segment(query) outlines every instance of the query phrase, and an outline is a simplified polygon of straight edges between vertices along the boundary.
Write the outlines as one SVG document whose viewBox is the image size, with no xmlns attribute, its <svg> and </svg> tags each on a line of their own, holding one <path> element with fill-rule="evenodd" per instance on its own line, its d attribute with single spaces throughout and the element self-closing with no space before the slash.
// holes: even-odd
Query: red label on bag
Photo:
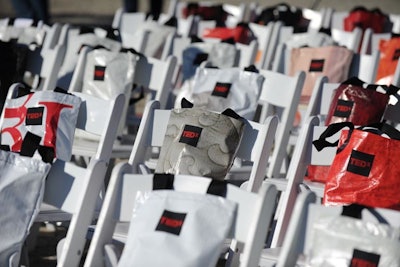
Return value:
<svg viewBox="0 0 400 267">
<path fill-rule="evenodd" d="M 185 213 L 179 213 L 166 210 L 165 209 L 155 230 L 158 231 L 162 231 L 173 234 L 178 235 L 180 234 L 186 215 Z"/>
<path fill-rule="evenodd" d="M 32 108 L 28 108 L 27 111 L 25 122 L 26 125 L 42 125 L 43 119 L 44 107 L 36 107 Z"/>
<path fill-rule="evenodd" d="M 202 128 L 195 126 L 189 125 L 185 125 L 179 141 L 180 143 L 184 143 L 190 145 L 194 147 L 196 147 L 202 131 Z"/>
<path fill-rule="evenodd" d="M 223 83 L 217 82 L 211 95 L 216 96 L 218 96 L 222 97 L 227 98 L 228 95 L 231 87 L 231 83 Z"/>
<path fill-rule="evenodd" d="M 394 52 L 392 59 L 393 61 L 397 61 L 400 57 L 400 49 L 396 49 Z"/>
<path fill-rule="evenodd" d="M 354 249 L 353 254 L 350 265 L 349 267 L 377 267 L 379 263 L 380 257 L 380 255 L 373 253 L 363 251 L 356 249 Z"/>
<path fill-rule="evenodd" d="M 104 81 L 105 75 L 105 71 L 106 67 L 102 66 L 95 66 L 94 73 L 94 80 L 103 81 Z"/>
<path fill-rule="evenodd" d="M 353 149 L 347 166 L 347 171 L 364 176 L 368 177 L 370 173 L 372 167 L 373 161 L 375 156 L 373 155 L 358 151 L 354 150 Z"/>
<path fill-rule="evenodd" d="M 351 114 L 353 108 L 354 102 L 340 99 L 338 99 L 336 108 L 333 115 L 337 117 L 348 118 Z"/>
<path fill-rule="evenodd" d="M 326 60 L 322 59 L 315 59 L 311 60 L 311 61 L 309 69 L 309 72 L 322 72 L 324 67 L 324 61 Z"/>
</svg>

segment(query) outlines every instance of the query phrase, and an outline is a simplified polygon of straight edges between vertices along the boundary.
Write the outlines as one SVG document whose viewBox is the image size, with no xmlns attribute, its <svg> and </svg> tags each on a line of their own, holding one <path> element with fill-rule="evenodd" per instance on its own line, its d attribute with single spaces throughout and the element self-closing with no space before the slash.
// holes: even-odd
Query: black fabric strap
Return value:
<svg viewBox="0 0 400 267">
<path fill-rule="evenodd" d="M 225 181 L 216 180 L 212 179 L 207 191 L 207 194 L 215 195 L 223 197 L 226 197 L 227 193 L 227 182 Z"/>
<path fill-rule="evenodd" d="M 181 103 L 181 108 L 191 108 L 195 105 L 189 101 L 185 98 L 182 98 Z"/>
<path fill-rule="evenodd" d="M 319 139 L 315 140 L 312 142 L 315 148 L 319 151 L 320 151 L 326 147 L 335 147 L 338 145 L 338 141 L 334 142 L 333 143 L 326 140 L 327 138 L 332 136 L 337 133 L 342 129 L 346 127 L 348 127 L 351 131 L 355 128 L 354 127 L 353 123 L 349 122 L 339 122 L 341 123 L 336 123 L 330 124 L 320 136 Z M 349 138 L 351 134 L 352 133 L 350 131 L 349 134 Z"/>
<path fill-rule="evenodd" d="M 21 148 L 20 155 L 30 157 L 32 157 L 37 149 L 39 148 L 40 140 L 41 142 L 41 137 L 30 132 L 27 132 L 22 142 Z"/>
<path fill-rule="evenodd" d="M 244 119 L 233 110 L 229 108 L 227 109 L 225 109 L 221 114 L 228 116 L 235 119 L 241 120 Z"/>
<path fill-rule="evenodd" d="M 171 190 L 175 188 L 173 186 L 174 182 L 174 174 L 159 173 L 155 173 L 153 176 L 153 190 L 171 189 Z"/>
</svg>

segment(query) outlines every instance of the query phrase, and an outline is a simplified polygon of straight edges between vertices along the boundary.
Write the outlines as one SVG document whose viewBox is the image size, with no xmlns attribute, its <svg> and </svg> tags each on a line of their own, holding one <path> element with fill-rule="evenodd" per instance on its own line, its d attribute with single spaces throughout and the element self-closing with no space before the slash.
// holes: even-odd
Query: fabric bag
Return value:
<svg viewBox="0 0 400 267">
<path fill-rule="evenodd" d="M 314 222 L 312 228 L 312 238 L 309 255 L 308 255 L 305 266 L 315 267 L 330 266 L 340 267 L 375 266 L 379 267 L 387 266 L 396 267 L 400 266 L 400 244 L 399 240 L 400 236 L 400 232 L 398 228 L 393 227 L 387 224 L 361 220 L 350 216 L 334 216 L 330 215 L 321 217 Z M 373 214 L 377 214 L 374 209 Z"/>
<path fill-rule="evenodd" d="M 327 179 L 325 185 L 323 201 L 325 205 L 346 205 L 354 203 L 371 207 L 387 208 L 398 209 L 400 202 L 399 196 L 400 192 L 400 181 L 398 178 L 400 174 L 400 169 L 396 160 L 400 155 L 400 132 L 389 124 L 383 123 L 376 124 L 354 128 L 353 124 L 349 122 L 330 124 L 322 134 L 319 139 L 312 142 L 318 151 L 328 146 L 335 146 L 339 145 L 331 166 L 327 175 Z M 327 141 L 326 138 L 338 132 L 341 129 L 340 141 L 333 143 Z M 342 129 L 346 127 L 350 129 Z"/>
<path fill-rule="evenodd" d="M 226 39 L 233 39 L 235 42 L 245 44 L 249 44 L 254 38 L 253 34 L 250 29 L 248 25 L 243 23 L 239 23 L 236 27 L 223 27 L 207 28 L 201 33 L 203 38 L 215 38 L 223 40 Z"/>
<path fill-rule="evenodd" d="M 389 20 L 388 16 L 381 11 L 380 9 L 376 8 L 370 10 L 361 6 L 359 6 L 354 8 L 350 11 L 348 16 L 344 18 L 343 27 L 345 31 L 353 31 L 357 27 L 363 29 L 361 30 L 365 30 L 370 27 L 374 33 L 381 33 L 385 31 L 385 26 Z"/>
<path fill-rule="evenodd" d="M 233 44 L 225 42 L 220 42 L 216 43 L 212 42 L 194 42 L 184 49 L 182 53 L 182 67 L 183 81 L 191 79 L 194 75 L 201 62 L 205 61 L 209 61 L 211 65 L 220 68 L 226 68 L 233 67 L 236 65 L 238 58 L 238 54 L 236 46 Z"/>
<path fill-rule="evenodd" d="M 311 96 L 313 88 L 318 77 L 325 76 L 327 77 L 330 83 L 339 83 L 348 79 L 349 71 L 353 56 L 353 51 L 341 46 L 326 46 L 322 47 L 312 47 L 292 48 L 291 52 L 289 70 L 289 75 L 293 76 L 299 71 L 306 71 L 306 77 L 300 100 L 300 104 L 307 104 Z"/>
<path fill-rule="evenodd" d="M 236 204 L 220 195 L 211 194 L 213 182 L 211 184 L 206 194 L 184 192 L 169 190 L 156 190 L 148 192 L 138 192 L 125 247 L 118 265 L 119 267 L 136 266 L 165 266 L 188 267 L 215 267 L 221 252 L 222 246 L 230 231 L 236 214 Z M 221 194 L 224 190 L 218 190 Z"/>
<path fill-rule="evenodd" d="M 169 119 L 165 137 L 161 149 L 155 172 L 160 173 L 185 174 L 209 177 L 214 179 L 223 180 L 232 165 L 243 134 L 245 124 L 245 120 L 229 109 L 221 113 L 210 111 L 203 108 L 187 108 L 173 109 Z"/>
<path fill-rule="evenodd" d="M 393 37 L 388 40 L 381 39 L 379 43 L 380 58 L 379 61 L 377 73 L 377 84 L 382 84 L 389 85 L 393 83 L 394 74 L 396 70 L 398 62 L 400 55 L 400 37 Z"/>
<path fill-rule="evenodd" d="M 254 118 L 256 109 L 258 105 L 258 100 L 264 80 L 264 76 L 258 73 L 258 70 L 254 68 L 225 68 L 221 69 L 215 68 L 208 68 L 198 67 L 191 83 L 186 83 L 179 91 L 175 103 L 176 108 L 180 107 L 182 99 L 185 98 L 192 103 L 196 107 L 204 107 L 205 109 L 220 112 L 228 108 L 232 109 L 240 116 L 251 120 Z"/>
<path fill-rule="evenodd" d="M 353 77 L 341 83 L 334 93 L 327 116 L 325 121 L 325 125 L 346 121 L 351 122 L 356 125 L 366 125 L 379 122 L 381 121 L 389 101 L 391 95 L 397 93 L 398 88 L 394 87 L 380 86 L 366 83 L 355 77 Z"/>
<path fill-rule="evenodd" d="M 2 150 L 0 150 L 0 215 L 0 234 L 1 238 L 0 247 L 0 266 L 19 266 L 20 255 L 24 242 L 35 219 L 40 209 L 44 192 L 45 179 L 51 167 L 50 163 L 46 163 L 39 159 L 26 156 L 22 156 L 16 153 Z"/>
<path fill-rule="evenodd" d="M 70 161 L 72 150 L 72 145 L 79 111 L 81 102 L 81 98 L 78 97 L 61 90 L 56 89 L 55 91 L 42 91 L 28 92 L 15 98 L 7 99 L 4 106 L 0 136 L 2 146 L 8 146 L 10 151 L 16 152 L 20 152 L 25 136 L 29 133 L 33 134 L 41 138 L 40 144 L 45 147 L 52 148 L 54 157 L 65 161 Z"/>
</svg>

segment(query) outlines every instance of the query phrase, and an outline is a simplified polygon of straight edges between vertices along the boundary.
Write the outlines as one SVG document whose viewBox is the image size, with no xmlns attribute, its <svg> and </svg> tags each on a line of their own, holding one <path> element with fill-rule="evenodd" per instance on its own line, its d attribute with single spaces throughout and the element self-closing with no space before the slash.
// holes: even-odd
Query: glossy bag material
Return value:
<svg viewBox="0 0 400 267">
<path fill-rule="evenodd" d="M 323 47 L 312 47 L 292 48 L 290 58 L 289 75 L 294 75 L 299 71 L 306 71 L 306 77 L 300 100 L 300 104 L 307 104 L 311 96 L 313 88 L 318 77 L 327 76 L 330 83 L 339 83 L 348 79 L 349 71 L 353 56 L 353 51 L 341 46 L 325 46 Z"/>
<path fill-rule="evenodd" d="M 240 24 L 235 27 L 229 28 L 231 27 L 223 27 L 207 28 L 201 33 L 202 37 L 209 38 L 215 38 L 223 40 L 226 39 L 233 39 L 235 42 L 245 44 L 249 44 L 252 39 L 253 39 L 253 35 L 248 25 L 246 24 Z"/>
<path fill-rule="evenodd" d="M 341 83 L 334 93 L 328 113 L 325 122 L 326 125 L 333 123 L 348 121 L 353 123 L 355 125 L 366 125 L 380 122 L 384 114 L 386 107 L 389 102 L 390 95 L 396 92 L 398 88 L 393 87 L 381 86 L 371 84 L 367 84 L 355 77 L 353 77 Z"/>
<path fill-rule="evenodd" d="M 353 31 L 357 27 L 363 30 L 367 30 L 365 29 L 370 28 L 376 33 L 380 33 L 384 32 L 386 24 L 389 20 L 388 16 L 381 11 L 381 10 L 377 8 L 369 10 L 364 7 L 360 6 L 354 8 L 350 11 L 348 16 L 344 19 L 343 23 L 343 27 L 345 31 Z"/>
<path fill-rule="evenodd" d="M 61 90 L 53 91 L 34 91 L 15 98 L 6 99 L 2 116 L 1 135 L 1 146 L 8 146 L 9 151 L 20 152 L 24 139 L 28 133 L 36 135 L 40 138 L 40 145 L 54 150 L 54 157 L 66 161 L 71 160 L 72 150 L 72 145 L 81 102 L 81 98 Z"/>
<path fill-rule="evenodd" d="M 336 123 L 328 126 L 319 139 L 313 142 L 317 149 L 322 149 L 326 146 L 336 146 L 336 143 L 330 143 L 326 141 L 327 137 L 332 135 L 342 128 L 347 127 L 351 129 L 342 129 L 338 149 L 328 173 L 325 185 L 323 201 L 325 205 L 339 205 L 358 204 L 370 207 L 389 208 L 398 209 L 400 202 L 399 196 L 400 192 L 400 181 L 398 178 L 400 174 L 400 170 L 399 165 L 396 159 L 400 157 L 400 132 L 388 124 L 382 123 L 356 128 L 350 123 Z"/>
<path fill-rule="evenodd" d="M 400 236 L 400 232 L 398 228 L 391 226 L 387 224 L 353 218 L 349 216 L 330 215 L 320 217 L 313 223 L 311 231 L 312 235 L 310 250 L 306 262 L 306 266 L 315 267 L 329 266 L 342 267 L 373 266 L 382 267 L 387 266 L 400 267 L 400 244 L 399 240 Z M 378 212 L 374 210 L 374 215 Z"/>
<path fill-rule="evenodd" d="M 192 82 L 185 84 L 179 91 L 175 103 L 175 107 L 180 107 L 182 99 L 185 98 L 194 104 L 195 107 L 203 107 L 209 110 L 220 112 L 228 108 L 233 109 L 238 115 L 251 120 L 254 118 L 256 109 L 258 104 L 258 100 L 264 80 L 263 75 L 259 74 L 255 68 L 253 72 L 251 69 L 231 68 L 208 68 L 198 67 Z"/>
<path fill-rule="evenodd" d="M 383 84 L 388 85 L 392 84 L 395 72 L 397 67 L 400 54 L 400 37 L 394 37 L 388 40 L 380 39 L 379 46 L 380 56 L 377 74 L 377 79 L 376 84 Z"/>
<path fill-rule="evenodd" d="M 235 219 L 237 204 L 218 194 L 226 191 L 226 186 L 217 185 L 213 190 L 213 185 L 216 181 L 212 181 L 207 192 L 201 193 L 186 192 L 171 190 L 155 190 L 147 192 L 138 192 L 126 243 L 118 267 L 139 266 L 163 266 L 212 267 L 216 266 L 221 250 Z M 223 188 L 221 190 L 215 188 Z"/>
<path fill-rule="evenodd" d="M 245 125 L 245 120 L 229 109 L 221 113 L 207 110 L 203 108 L 191 107 L 193 108 L 181 108 L 172 110 L 155 172 L 158 173 L 185 174 L 208 177 L 219 180 L 223 180 L 230 169 L 232 165 L 238 148 L 241 141 Z"/>
<path fill-rule="evenodd" d="M 19 266 L 20 255 L 24 242 L 35 219 L 40 209 L 44 192 L 45 179 L 50 169 L 51 165 L 35 158 L 23 156 L 13 152 L 0 150 L 0 214 L 0 234 L 1 238 L 0 247 L 0 266 Z"/>
</svg>

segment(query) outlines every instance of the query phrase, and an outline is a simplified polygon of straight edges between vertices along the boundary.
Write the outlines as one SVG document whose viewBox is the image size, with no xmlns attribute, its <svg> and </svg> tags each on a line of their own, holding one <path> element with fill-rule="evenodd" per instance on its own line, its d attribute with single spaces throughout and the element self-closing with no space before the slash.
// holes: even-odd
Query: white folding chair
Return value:
<svg viewBox="0 0 400 267">
<path fill-rule="evenodd" d="M 266 57 L 269 47 L 272 35 L 272 32 L 274 23 L 270 23 L 267 25 L 261 25 L 251 22 L 249 22 L 249 26 L 251 30 L 256 37 L 258 42 L 258 49 L 255 61 L 255 65 L 257 68 L 268 69 L 268 68 L 269 67 L 265 66 L 266 62 Z"/>
<path fill-rule="evenodd" d="M 292 129 L 302 89 L 304 84 L 305 76 L 305 72 L 300 72 L 293 76 L 291 76 L 275 72 L 261 69 L 260 72 L 265 78 L 259 100 L 259 104 L 261 107 L 260 117 L 258 121 L 262 122 L 270 115 L 275 114 L 279 116 L 279 123 L 276 136 L 274 143 L 274 149 L 272 153 L 267 173 L 267 177 L 278 177 L 280 174 L 282 163 L 286 157 L 290 133 Z"/>
<path fill-rule="evenodd" d="M 359 51 L 361 43 L 363 32 L 360 28 L 356 28 L 352 31 L 350 32 L 334 28 L 332 28 L 331 31 L 331 35 L 334 40 L 338 43 L 338 45 L 344 46 L 353 51 L 356 53 Z"/>
<path fill-rule="evenodd" d="M 135 202 L 135 192 L 152 190 L 153 174 L 144 175 L 132 174 L 133 166 L 127 163 L 120 163 L 114 170 L 107 192 L 104 203 L 85 262 L 84 266 L 106 266 L 105 261 L 112 266 L 116 266 L 118 262 L 118 253 L 112 244 L 114 231 L 117 223 L 124 222 L 129 222 L 132 216 L 132 208 Z M 273 201 L 276 196 L 276 189 L 272 186 L 263 186 L 258 193 L 249 192 L 232 185 L 228 185 L 227 195 L 227 199 L 231 200 L 238 203 L 238 210 L 234 229 L 230 235 L 233 241 L 232 244 L 238 244 L 233 251 L 233 255 L 228 256 L 227 266 L 257 266 L 259 259 L 261 250 L 264 245 L 264 240 L 270 220 L 272 216 L 273 206 Z M 200 177 L 185 175 L 175 175 L 174 184 L 175 190 L 193 192 L 204 193 L 212 179 Z"/>
<path fill-rule="evenodd" d="M 254 65 L 258 49 L 258 41 L 256 40 L 252 40 L 248 45 L 240 43 L 236 43 L 235 45 L 238 49 L 238 67 L 243 68 L 247 67 L 251 65 Z"/>
<path fill-rule="evenodd" d="M 96 202 L 103 187 L 107 168 L 110 159 L 113 142 L 116 136 L 118 124 L 124 102 L 124 95 L 119 95 L 111 100 L 104 100 L 76 92 L 75 95 L 79 96 L 82 100 L 77 123 L 77 131 L 84 131 L 93 134 L 98 135 L 100 139 L 97 149 L 90 161 L 87 168 L 75 165 L 73 162 L 67 162 L 56 160 L 52 166 L 46 181 L 43 203 L 36 222 L 43 222 L 52 221 L 57 222 L 68 221 L 68 230 L 62 246 L 59 251 L 58 260 L 58 266 L 78 266 L 85 244 L 85 234 L 95 215 Z"/>
<path fill-rule="evenodd" d="M 315 203 L 316 201 L 315 193 L 311 191 L 305 191 L 298 196 L 293 214 L 292 219 L 289 225 L 287 233 L 276 265 L 277 267 L 290 266 L 294 266 L 297 264 L 304 264 L 305 256 L 310 255 L 309 252 L 312 245 L 312 225 L 320 218 L 328 216 L 342 216 L 342 206 L 322 206 L 321 204 Z M 378 216 L 373 215 L 367 210 L 362 210 L 361 220 L 367 222 L 378 223 L 382 220 L 387 222 L 392 227 L 399 230 L 400 224 L 400 211 L 378 208 L 372 212 Z"/>
<path fill-rule="evenodd" d="M 391 33 L 374 33 L 372 29 L 370 28 L 369 28 L 364 31 L 364 33 L 361 46 L 360 53 L 361 54 L 372 54 L 373 51 L 379 50 L 379 46 L 380 40 L 387 40 L 391 38 Z"/>
</svg>

